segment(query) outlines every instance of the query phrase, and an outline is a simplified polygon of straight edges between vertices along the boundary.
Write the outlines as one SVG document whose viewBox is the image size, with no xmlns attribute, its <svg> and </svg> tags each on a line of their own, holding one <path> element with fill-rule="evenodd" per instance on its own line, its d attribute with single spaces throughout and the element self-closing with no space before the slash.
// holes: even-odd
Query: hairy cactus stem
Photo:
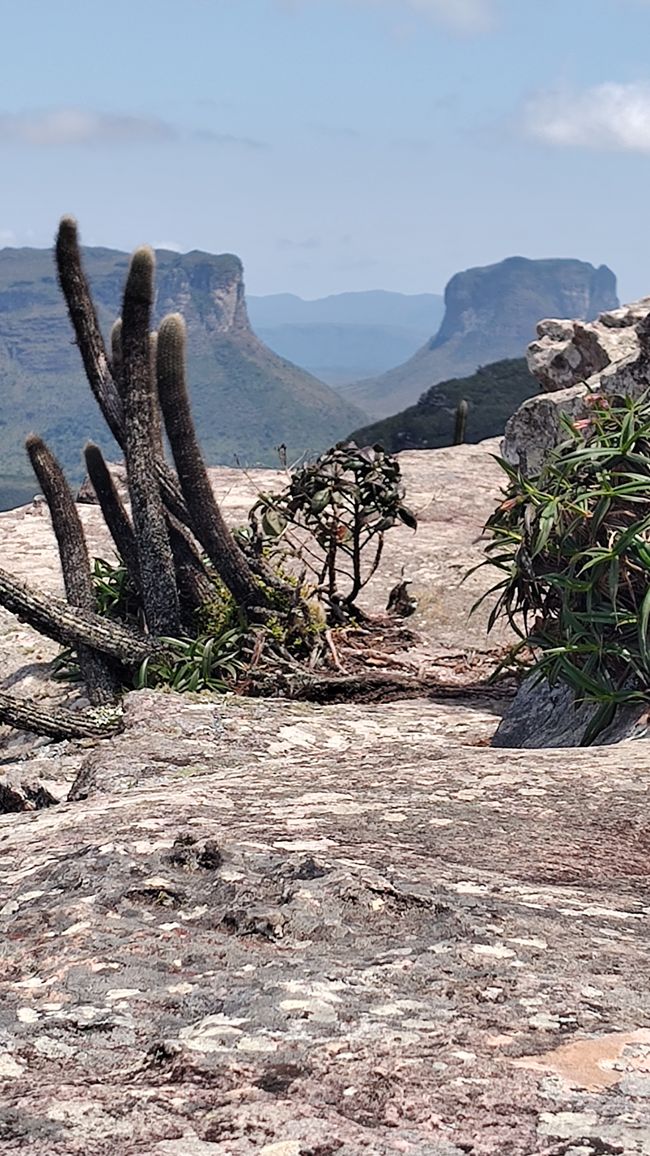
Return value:
<svg viewBox="0 0 650 1156">
<path fill-rule="evenodd" d="M 164 656 L 165 648 L 159 641 L 100 615 L 72 607 L 65 601 L 50 595 L 43 595 L 4 570 L 0 568 L 0 605 L 42 634 L 66 646 L 86 645 L 111 657 L 128 667 L 138 666 L 146 658 Z"/>
<path fill-rule="evenodd" d="M 89 558 L 82 526 L 72 493 L 58 462 L 41 438 L 31 434 L 26 441 L 26 448 L 33 468 L 49 508 L 54 532 L 57 540 L 66 595 L 70 605 L 92 613 L 97 606 L 91 575 Z M 120 683 L 114 663 L 92 648 L 80 644 L 78 651 L 79 664 L 89 700 L 94 706 L 114 702 L 119 697 Z"/>
<path fill-rule="evenodd" d="M 469 407 L 467 400 L 463 399 L 457 405 L 455 420 L 454 439 L 454 446 L 465 443 L 467 419 Z"/>
<path fill-rule="evenodd" d="M 110 367 L 113 380 L 118 392 L 121 397 L 122 389 L 122 322 L 121 318 L 117 318 L 112 327 L 110 336 L 111 344 L 111 362 Z"/>
<path fill-rule="evenodd" d="M 90 387 L 113 436 L 124 451 L 124 417 L 121 399 L 122 323 L 120 318 L 115 324 L 111 335 L 112 355 L 111 361 L 117 380 L 113 377 L 90 291 L 81 260 L 76 221 L 71 217 L 63 217 L 60 223 L 56 244 L 56 259 L 59 281 L 68 309 Z M 191 520 L 175 475 L 164 460 L 156 459 L 155 467 L 164 501 L 171 514 L 191 529 Z"/>
<path fill-rule="evenodd" d="M 227 526 L 214 496 L 199 446 L 191 413 L 185 373 L 185 325 L 181 314 L 171 314 L 162 321 L 158 334 L 157 363 L 157 382 L 161 408 L 181 487 L 190 516 L 193 531 L 215 567 L 219 575 L 239 606 L 249 612 L 261 603 L 268 603 L 257 579 Z"/>
<path fill-rule="evenodd" d="M 134 532 L 129 518 L 99 447 L 89 442 L 84 449 L 84 456 L 89 478 L 94 490 L 103 515 L 119 556 L 124 564 L 135 589 L 141 594 L 137 547 Z"/>
<path fill-rule="evenodd" d="M 167 513 L 167 524 L 174 561 L 181 604 L 184 615 L 188 620 L 188 625 L 195 626 L 194 616 L 196 612 L 201 610 L 215 599 L 215 587 L 208 574 L 189 534 L 183 525 Z"/>
<path fill-rule="evenodd" d="M 0 692 L 0 722 L 23 730 L 57 739 L 105 737 L 114 734 L 123 727 L 121 715 L 114 711 L 102 717 L 100 713 L 76 711 L 62 709 L 48 710 L 38 706 L 34 703 Z"/>
<path fill-rule="evenodd" d="M 133 254 L 124 292 L 121 335 L 122 357 L 122 398 L 124 409 L 125 455 L 138 557 L 138 565 L 145 618 L 150 631 L 155 635 L 176 637 L 181 633 L 180 612 L 174 565 L 156 470 L 152 430 L 154 395 L 149 327 L 153 296 L 155 258 L 151 248 L 142 247 Z"/>
<path fill-rule="evenodd" d="M 163 424 L 156 384 L 157 372 L 156 368 L 157 356 L 157 343 L 158 333 L 154 331 L 149 334 L 150 366 L 152 388 L 152 417 L 151 434 L 154 453 L 157 459 L 164 463 L 165 455 L 163 433 Z"/>
<path fill-rule="evenodd" d="M 121 443 L 123 426 L 123 414 L 119 395 L 111 375 L 104 342 L 81 259 L 76 221 L 71 216 L 64 216 L 60 223 L 56 241 L 55 252 L 58 277 L 81 354 L 88 382 L 114 437 Z"/>
</svg>

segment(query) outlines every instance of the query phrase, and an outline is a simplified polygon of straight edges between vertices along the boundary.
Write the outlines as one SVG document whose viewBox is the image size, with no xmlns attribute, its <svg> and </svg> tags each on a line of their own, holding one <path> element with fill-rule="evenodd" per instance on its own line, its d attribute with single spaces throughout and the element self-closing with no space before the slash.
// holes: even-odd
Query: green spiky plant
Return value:
<svg viewBox="0 0 650 1156">
<path fill-rule="evenodd" d="M 590 417 L 574 424 L 564 419 L 565 441 L 549 455 L 538 477 L 527 478 L 516 468 L 501 460 L 509 481 L 504 498 L 485 526 L 492 538 L 484 565 L 496 567 L 502 577 L 483 598 L 497 594 L 497 601 L 489 617 L 489 628 L 504 617 L 534 654 L 533 673 L 553 685 L 564 681 L 574 690 L 577 700 L 597 704 L 594 718 L 582 741 L 587 746 L 612 720 L 618 706 L 649 700 L 650 684 L 650 393 L 637 399 L 593 397 Z"/>
</svg>

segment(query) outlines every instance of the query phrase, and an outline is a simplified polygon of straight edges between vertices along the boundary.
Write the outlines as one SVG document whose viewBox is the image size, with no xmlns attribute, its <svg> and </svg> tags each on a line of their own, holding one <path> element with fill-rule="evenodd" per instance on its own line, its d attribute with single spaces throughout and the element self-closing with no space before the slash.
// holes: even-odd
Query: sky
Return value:
<svg viewBox="0 0 650 1156">
<path fill-rule="evenodd" d="M 512 256 L 581 258 L 614 269 L 624 301 L 650 294 L 650 0 L 182 0 L 3 0 L 0 87 L 0 246 L 49 246 L 62 214 L 76 215 L 84 243 L 129 249 L 145 241 L 159 247 L 238 253 L 244 263 L 248 293 L 292 292 L 310 298 L 343 291 L 381 288 L 409 293 L 441 292 L 453 272 Z"/>
</svg>

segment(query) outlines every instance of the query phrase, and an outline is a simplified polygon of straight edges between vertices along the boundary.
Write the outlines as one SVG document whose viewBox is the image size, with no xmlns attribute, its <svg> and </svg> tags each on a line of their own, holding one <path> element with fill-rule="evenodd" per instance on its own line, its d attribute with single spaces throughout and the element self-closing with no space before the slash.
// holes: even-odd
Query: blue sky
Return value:
<svg viewBox="0 0 650 1156">
<path fill-rule="evenodd" d="M 624 299 L 650 293 L 650 0 L 183 0 L 22 0 L 3 6 L 0 90 L 0 245 L 48 245 L 62 213 L 77 215 L 85 242 L 128 249 L 139 243 L 235 252 L 244 260 L 249 293 L 291 291 L 309 297 L 352 289 L 383 288 L 409 292 L 440 291 L 454 271 L 519 254 L 533 257 L 574 256 L 613 267 Z"/>
</svg>

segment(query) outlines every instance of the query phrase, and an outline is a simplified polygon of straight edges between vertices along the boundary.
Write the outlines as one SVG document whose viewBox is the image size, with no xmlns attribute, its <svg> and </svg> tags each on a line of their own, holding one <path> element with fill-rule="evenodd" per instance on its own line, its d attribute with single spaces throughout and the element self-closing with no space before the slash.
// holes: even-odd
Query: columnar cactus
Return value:
<svg viewBox="0 0 650 1156">
<path fill-rule="evenodd" d="M 180 483 L 195 532 L 225 584 L 240 606 L 249 609 L 264 605 L 266 597 L 226 524 L 214 497 L 207 472 L 198 443 L 191 413 L 185 373 L 185 353 L 186 333 L 184 320 L 180 314 L 171 314 L 164 319 L 159 328 L 157 346 L 157 384 L 161 408 Z"/>
<path fill-rule="evenodd" d="M 27 449 L 49 505 L 61 555 L 67 601 L 42 595 L 0 568 L 0 604 L 41 633 L 77 651 L 91 703 L 102 704 L 115 699 L 119 677 L 150 660 L 167 660 L 174 640 L 197 631 L 218 594 L 213 569 L 237 604 L 243 622 L 259 623 L 277 615 L 277 604 L 284 606 L 286 621 L 310 620 L 299 591 L 287 586 L 260 558 L 249 560 L 227 527 L 213 494 L 192 421 L 185 375 L 185 325 L 179 314 L 166 317 L 157 336 L 150 328 L 154 289 L 155 256 L 150 248 L 139 248 L 132 258 L 123 299 L 122 317 L 112 328 L 110 358 L 107 353 L 81 260 L 76 221 L 64 216 L 55 242 L 58 275 L 90 386 L 110 430 L 125 455 L 132 521 L 123 505 L 98 447 L 90 443 L 85 451 L 88 472 L 116 548 L 138 593 L 148 634 L 97 614 L 87 550 L 73 497 L 54 458 L 39 437 L 28 438 Z M 103 733 L 104 722 L 29 708 L 7 696 L 0 695 L 0 720 L 56 736 Z M 179 475 L 165 461 L 160 410 Z"/>
<path fill-rule="evenodd" d="M 143 247 L 134 252 L 129 270 L 123 300 L 121 343 L 122 351 L 122 395 L 125 437 L 124 443 L 128 481 L 136 539 L 140 585 L 146 622 L 152 633 L 164 636 L 178 636 L 181 630 L 179 602 L 173 559 L 160 491 L 156 475 L 153 441 L 154 386 L 151 369 L 150 321 L 154 292 L 155 257 L 151 248 Z"/>
<path fill-rule="evenodd" d="M 67 600 L 71 605 L 91 613 L 97 608 L 91 575 L 89 558 L 82 526 L 71 490 L 57 461 L 43 441 L 32 434 L 26 441 L 28 455 L 48 505 L 58 546 Z M 85 645 L 80 645 L 78 649 L 79 662 L 90 702 L 95 705 L 103 705 L 115 701 L 119 692 L 119 683 L 114 664 L 99 652 Z"/>
<path fill-rule="evenodd" d="M 119 556 L 124 564 L 134 587 L 140 592 L 141 588 L 137 546 L 132 524 L 116 488 L 101 451 L 94 443 L 88 443 L 83 451 L 89 478 L 95 492 L 96 497 Z"/>
<path fill-rule="evenodd" d="M 454 440 L 453 444 L 457 445 L 465 443 L 467 420 L 469 406 L 467 401 L 464 399 L 458 402 L 456 412 L 455 421 Z"/>
</svg>

